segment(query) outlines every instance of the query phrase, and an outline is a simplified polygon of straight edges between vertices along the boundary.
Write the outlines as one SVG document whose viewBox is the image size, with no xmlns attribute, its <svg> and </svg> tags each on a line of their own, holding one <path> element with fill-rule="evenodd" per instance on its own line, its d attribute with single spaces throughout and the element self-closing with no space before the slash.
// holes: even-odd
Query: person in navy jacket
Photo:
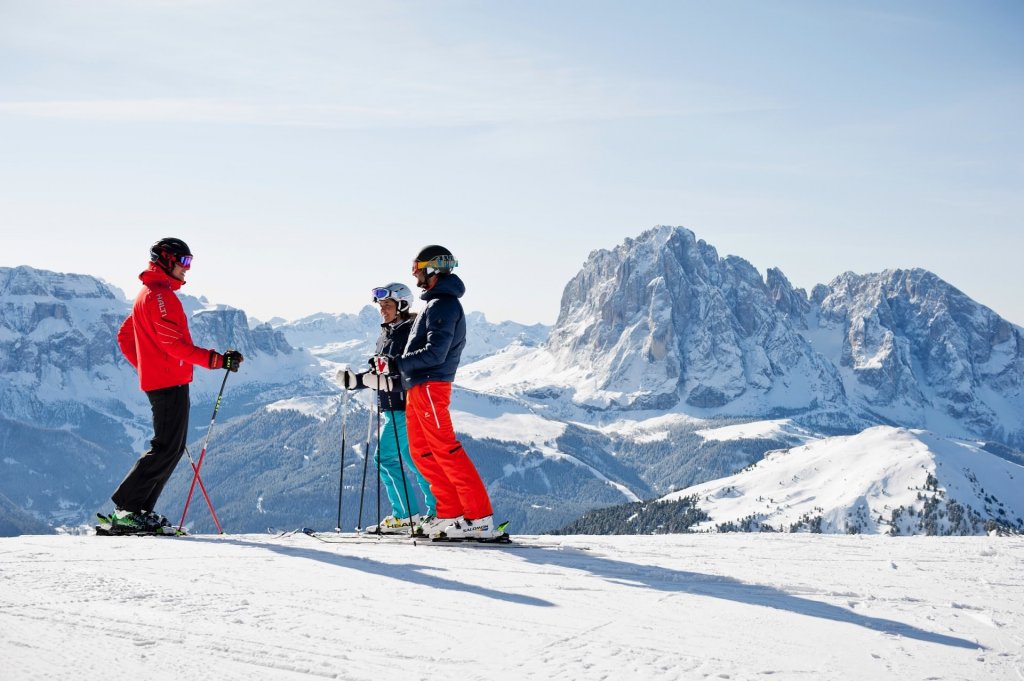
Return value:
<svg viewBox="0 0 1024 681">
<path fill-rule="evenodd" d="M 437 517 L 420 523 L 423 533 L 433 538 L 488 540 L 500 536 L 495 524 L 489 496 L 477 470 L 455 434 L 449 410 L 452 386 L 466 341 L 466 321 L 460 299 L 465 292 L 463 281 L 451 271 L 459 264 L 450 251 L 442 246 L 431 245 L 422 249 L 414 260 L 412 271 L 426 305 L 414 322 L 404 352 L 397 356 L 379 354 L 374 357 L 375 369 L 381 375 L 397 373 L 407 393 L 406 409 L 409 443 L 417 468 L 429 482 L 436 501 Z"/>
</svg>

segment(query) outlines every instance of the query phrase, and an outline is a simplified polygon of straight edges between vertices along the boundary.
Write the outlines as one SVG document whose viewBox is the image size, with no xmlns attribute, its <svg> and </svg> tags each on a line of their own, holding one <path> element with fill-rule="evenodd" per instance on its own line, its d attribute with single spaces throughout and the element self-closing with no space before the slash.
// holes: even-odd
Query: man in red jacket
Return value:
<svg viewBox="0 0 1024 681">
<path fill-rule="evenodd" d="M 140 276 L 143 286 L 134 303 L 133 309 L 118 331 L 118 343 L 123 354 L 139 374 L 140 385 L 151 403 L 154 434 L 149 451 L 140 457 L 111 497 L 117 508 L 109 518 L 114 532 L 162 532 L 161 527 L 169 527 L 167 520 L 154 512 L 158 498 L 184 452 L 189 418 L 189 384 L 193 377 L 193 365 L 235 371 L 244 358 L 237 351 L 229 350 L 223 354 L 193 345 L 184 310 L 175 292 L 183 285 L 193 257 L 186 243 L 177 238 L 164 238 L 151 247 L 150 265 Z"/>
</svg>

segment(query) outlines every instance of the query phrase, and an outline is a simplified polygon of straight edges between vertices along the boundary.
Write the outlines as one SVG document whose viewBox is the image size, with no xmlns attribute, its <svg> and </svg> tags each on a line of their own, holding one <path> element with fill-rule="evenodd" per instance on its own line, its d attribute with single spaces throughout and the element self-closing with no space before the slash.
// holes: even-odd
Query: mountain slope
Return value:
<svg viewBox="0 0 1024 681">
<path fill-rule="evenodd" d="M 0 537 L 18 536 L 24 534 L 48 534 L 53 533 L 52 528 L 40 521 L 33 515 L 23 510 L 20 506 L 0 493 Z"/>
<path fill-rule="evenodd" d="M 941 438 L 927 432 L 879 426 L 853 436 L 828 438 L 790 449 L 770 453 L 762 460 L 736 475 L 690 487 L 664 497 L 666 501 L 696 496 L 696 506 L 710 516 L 708 520 L 694 526 L 693 530 L 746 530 L 807 531 L 831 533 L 947 534 L 979 534 L 994 529 L 1024 532 L 1024 467 L 993 455 L 971 443 Z"/>
<path fill-rule="evenodd" d="M 374 523 L 378 514 L 378 492 L 372 454 L 376 450 L 377 428 L 376 405 L 368 408 L 366 391 L 351 394 L 346 407 L 340 395 L 279 400 L 256 410 L 217 423 L 202 475 L 223 526 L 232 533 L 292 529 L 297 526 L 336 527 L 341 457 L 341 409 L 347 408 L 341 523 L 346 530 Z M 519 531 L 558 528 L 596 505 L 608 505 L 654 493 L 631 468 L 615 460 L 612 438 L 573 425 L 548 421 L 504 397 L 480 395 L 456 388 L 453 394 L 453 416 L 461 440 L 488 486 L 495 512 Z M 179 467 L 165 489 L 163 513 L 177 520 L 192 479 L 188 464 Z M 215 530 L 204 503 L 197 499 L 189 514 L 189 526 L 198 532 Z M 380 515 L 390 512 L 386 497 L 381 499 Z M 371 460 L 365 460 L 368 434 Z M 228 394 L 223 402 L 226 407 L 234 396 Z"/>
</svg>

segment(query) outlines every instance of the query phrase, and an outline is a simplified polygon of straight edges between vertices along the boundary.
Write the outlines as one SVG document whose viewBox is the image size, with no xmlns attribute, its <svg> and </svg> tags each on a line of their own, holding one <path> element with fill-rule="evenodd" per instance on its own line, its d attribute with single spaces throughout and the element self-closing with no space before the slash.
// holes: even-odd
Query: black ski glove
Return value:
<svg viewBox="0 0 1024 681">
<path fill-rule="evenodd" d="M 209 369 L 215 369 L 224 368 L 233 372 L 237 372 L 240 364 L 244 359 L 243 355 L 238 351 L 229 349 L 223 355 L 212 350 L 210 351 L 209 362 Z"/>
</svg>

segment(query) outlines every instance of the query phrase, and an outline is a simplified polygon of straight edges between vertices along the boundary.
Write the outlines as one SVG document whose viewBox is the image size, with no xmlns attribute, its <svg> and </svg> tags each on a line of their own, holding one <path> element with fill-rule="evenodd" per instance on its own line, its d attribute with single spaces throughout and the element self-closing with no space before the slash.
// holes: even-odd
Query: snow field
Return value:
<svg viewBox="0 0 1024 681">
<path fill-rule="evenodd" d="M 322 543 L 303 535 L 198 536 L 187 538 L 28 536 L 0 540 L 0 656 L 4 681 L 55 679 L 439 679 L 784 679 L 1024 679 L 1024 539 L 968 536 L 964 538 L 733 534 L 624 537 L 523 537 L 522 542 L 544 546 L 522 549 L 391 543 Z"/>
</svg>

